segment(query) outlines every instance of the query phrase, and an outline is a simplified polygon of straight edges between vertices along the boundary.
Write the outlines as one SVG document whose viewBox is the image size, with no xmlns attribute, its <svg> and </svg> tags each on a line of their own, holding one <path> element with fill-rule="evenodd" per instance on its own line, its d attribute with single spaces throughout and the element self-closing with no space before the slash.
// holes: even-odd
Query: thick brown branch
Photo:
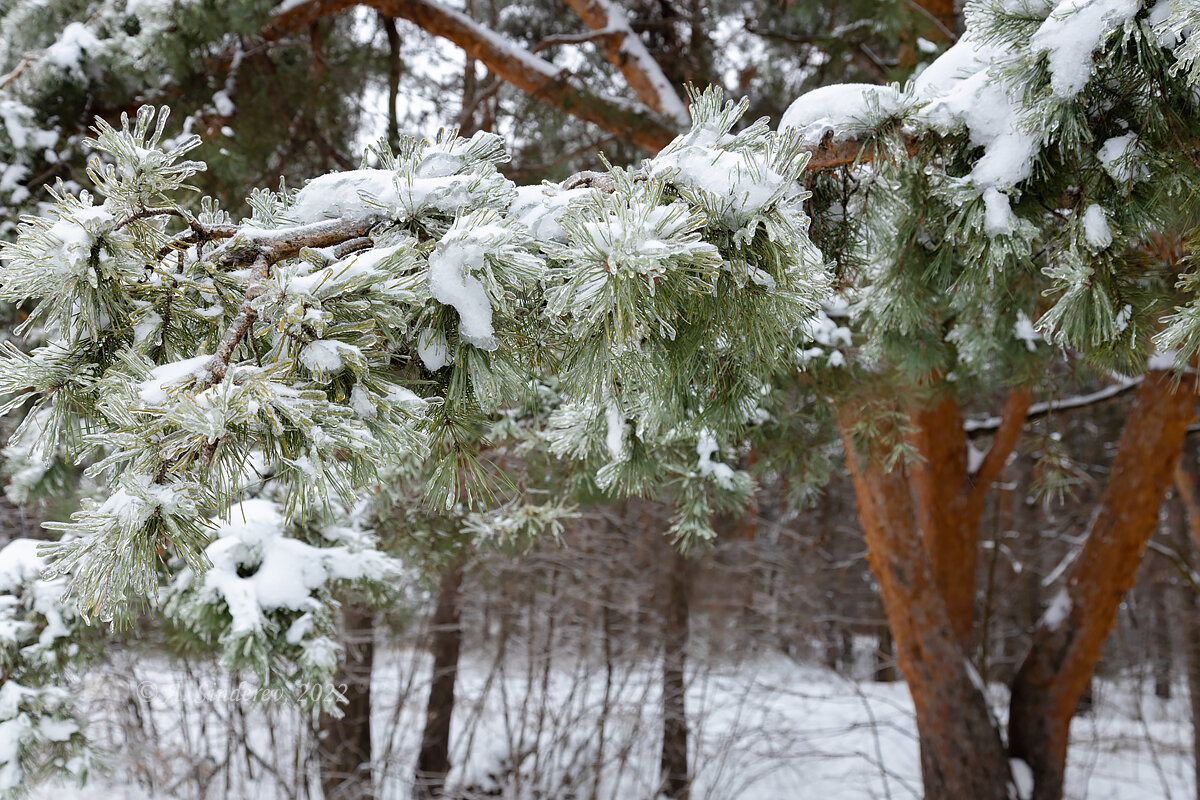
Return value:
<svg viewBox="0 0 1200 800">
<path fill-rule="evenodd" d="M 974 474 L 967 508 L 982 511 L 984 500 L 992 484 L 998 479 L 1022 432 L 1031 404 L 1031 397 L 1028 389 L 1018 388 L 1009 393 L 999 425 L 992 443 L 978 469 Z"/>
<path fill-rule="evenodd" d="M 924 734 L 922 744 L 922 770 L 930 796 L 988 798 L 999 797 L 1010 780 L 998 730 L 993 725 L 984 696 L 972 683 L 967 662 L 933 573 L 929 545 L 919 525 L 913 496 L 903 470 L 886 468 L 885 444 L 867 442 L 868 452 L 860 454 L 854 426 L 863 409 L 848 404 L 838 409 L 838 422 L 866 540 L 871 567 L 878 580 L 889 626 L 897 644 L 899 665 L 911 690 L 920 729 Z"/>
<path fill-rule="evenodd" d="M 967 507 L 968 467 L 968 447 L 962 424 L 961 410 L 956 399 L 943 385 L 932 389 L 938 394 L 930 400 L 909 405 L 908 412 L 913 428 L 908 440 L 920 457 L 912 462 L 909 469 L 914 509 L 937 588 L 944 601 L 955 636 L 965 652 L 969 652 L 974 623 L 978 520 L 972 517 Z"/>
<path fill-rule="evenodd" d="M 619 31 L 620 36 L 607 36 L 602 41 L 608 60 L 619 69 L 636 96 L 652 110 L 674 120 L 684 127 L 689 121 L 687 111 L 671 84 L 638 35 L 632 30 L 625 10 L 608 0 L 564 0 L 593 31 Z"/>
<path fill-rule="evenodd" d="M 859 163 L 869 162 L 887 155 L 880 152 L 876 144 L 872 142 L 865 143 L 854 139 L 842 139 L 836 140 L 830 133 L 817 145 L 806 148 L 810 155 L 810 159 L 805 168 L 809 172 L 826 171 Z M 916 150 L 916 138 L 906 136 L 904 140 L 905 149 L 911 154 Z"/>
<path fill-rule="evenodd" d="M 305 28 L 320 18 L 339 13 L 358 5 L 370 7 L 384 15 L 407 20 L 431 34 L 448 40 L 459 46 L 467 56 L 483 63 L 496 75 L 532 97 L 633 143 L 652 153 L 664 148 L 678 132 L 675 126 L 648 108 L 629 105 L 591 92 L 579 84 L 569 73 L 538 57 L 460 12 L 432 0 L 366 0 L 360 3 L 353 0 L 312 0 L 291 7 L 274 17 L 264 35 L 269 40 Z"/>
<path fill-rule="evenodd" d="M 368 216 L 357 220 L 333 219 L 285 228 L 247 232 L 243 230 L 225 253 L 221 254 L 220 259 L 223 264 L 252 263 L 260 256 L 264 257 L 269 265 L 298 255 L 302 249 L 333 247 L 365 236 L 380 220 L 375 216 Z"/>
</svg>

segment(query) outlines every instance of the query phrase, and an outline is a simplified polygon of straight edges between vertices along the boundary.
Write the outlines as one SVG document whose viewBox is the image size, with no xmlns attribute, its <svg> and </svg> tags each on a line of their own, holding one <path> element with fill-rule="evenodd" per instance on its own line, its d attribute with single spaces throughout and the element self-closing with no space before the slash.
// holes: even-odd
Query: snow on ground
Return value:
<svg viewBox="0 0 1200 800">
<path fill-rule="evenodd" d="M 733 665 L 704 666 L 691 673 L 687 707 L 693 736 L 689 758 L 695 773 L 694 800 L 854 800 L 919 798 L 919 766 L 911 703 L 904 685 L 854 681 L 777 655 Z M 564 656 L 526 668 L 518 650 L 501 661 L 481 656 L 465 659 L 459 678 L 450 783 L 469 797 L 650 800 L 656 780 L 660 699 L 657 664 L 621 664 L 608 673 L 602 663 Z M 202 670 L 187 677 L 181 668 L 130 659 L 127 664 L 88 678 L 87 695 L 105 706 L 106 721 L 95 729 L 117 754 L 104 759 L 112 774 L 97 777 L 80 793 L 67 788 L 67 796 L 90 800 L 159 800 L 195 797 L 320 797 L 303 791 L 303 775 L 315 776 L 307 718 L 286 708 L 253 708 L 230 695 L 231 685 Z M 1161 701 L 1131 677 L 1095 685 L 1095 711 L 1075 720 L 1066 795 L 1073 800 L 1164 800 L 1194 797 L 1186 696 L 1181 689 L 1171 701 Z M 374 680 L 377 772 L 386 800 L 408 798 L 430 666 L 428 657 L 393 650 L 377 662 Z M 246 741 L 254 754 L 228 759 L 226 744 Z M 63 787 L 39 787 L 34 798 L 61 798 Z M 1002 691 L 996 691 L 997 711 L 1002 711 Z"/>
</svg>

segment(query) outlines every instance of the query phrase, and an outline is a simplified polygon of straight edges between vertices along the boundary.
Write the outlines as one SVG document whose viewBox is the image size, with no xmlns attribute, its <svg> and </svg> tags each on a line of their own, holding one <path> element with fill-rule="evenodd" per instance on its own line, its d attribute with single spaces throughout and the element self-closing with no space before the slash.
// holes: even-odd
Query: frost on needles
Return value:
<svg viewBox="0 0 1200 800">
<path fill-rule="evenodd" d="M 828 293 L 828 275 L 808 236 L 800 179 L 806 159 L 799 136 L 773 134 L 762 121 L 732 133 L 744 109 L 712 91 L 693 97 L 694 129 L 637 169 L 611 169 L 607 186 L 517 188 L 496 170 L 508 155 L 493 133 L 404 140 L 395 153 L 382 143 L 368 153 L 360 170 L 321 176 L 299 191 L 254 189 L 248 217 L 237 219 L 190 189 L 188 179 L 206 166 L 186 157 L 197 139 L 165 140 L 166 113 L 144 108 L 118 130 L 99 122 L 90 141 L 95 194 L 58 192 L 48 215 L 23 220 L 16 241 L 4 247 L 0 297 L 33 305 L 23 329 L 31 349 L 6 345 L 0 365 L 0 391 L 29 411 L 14 440 L 82 464 L 103 490 L 57 529 L 62 540 L 49 548 L 48 576 L 62 576 L 85 614 L 111 620 L 155 595 L 181 569 L 200 577 L 212 566 L 214 526 L 229 525 L 244 503 L 268 491 L 285 521 L 354 506 L 367 488 L 405 474 L 436 508 L 479 507 L 491 496 L 482 462 L 490 420 L 536 391 L 553 405 L 543 446 L 594 471 L 600 487 L 618 494 L 668 480 L 681 488 L 680 535 L 708 535 L 708 494 L 747 492 L 751 483 L 714 466 L 758 419 L 756 398 Z"/>
</svg>

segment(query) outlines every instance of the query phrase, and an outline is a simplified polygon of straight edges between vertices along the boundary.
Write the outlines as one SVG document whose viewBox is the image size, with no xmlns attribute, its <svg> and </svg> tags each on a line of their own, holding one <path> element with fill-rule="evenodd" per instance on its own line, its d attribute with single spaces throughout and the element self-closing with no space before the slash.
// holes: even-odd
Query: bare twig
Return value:
<svg viewBox="0 0 1200 800">
<path fill-rule="evenodd" d="M 1029 406 L 1024 418 L 1026 422 L 1060 411 L 1076 410 L 1112 400 L 1138 387 L 1144 379 L 1140 377 L 1107 387 L 1092 393 L 1062 399 L 1036 403 Z M 964 423 L 964 429 L 970 437 L 997 432 L 1003 423 L 1003 417 L 989 417 L 981 419 L 969 420 Z"/>
</svg>

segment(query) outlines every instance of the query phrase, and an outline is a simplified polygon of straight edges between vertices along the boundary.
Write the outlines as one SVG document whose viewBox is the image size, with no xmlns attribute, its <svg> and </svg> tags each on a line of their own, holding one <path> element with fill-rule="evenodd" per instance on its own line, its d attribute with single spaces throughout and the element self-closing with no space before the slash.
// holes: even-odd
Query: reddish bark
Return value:
<svg viewBox="0 0 1200 800">
<path fill-rule="evenodd" d="M 1000 733 L 994 724 L 985 698 L 971 677 L 970 668 L 952 628 L 945 603 L 939 591 L 919 525 L 918 514 L 904 470 L 887 470 L 879 442 L 867 443 L 868 451 L 861 457 L 853 434 L 854 412 L 845 407 L 839 414 L 839 424 L 856 493 L 873 571 L 877 577 L 887 617 L 897 645 L 898 663 L 911 691 L 922 736 L 922 769 L 927 799 L 942 800 L 969 797 L 975 800 L 1003 800 L 1008 797 L 1009 770 Z"/>
<path fill-rule="evenodd" d="M 671 105 L 679 106 L 679 99 L 656 63 L 648 64 L 633 56 L 631 49 L 645 46 L 638 42 L 626 42 L 626 35 L 636 36 L 630 29 L 627 34 L 623 30 L 621 35 L 604 37 L 600 40 L 610 63 L 619 69 L 633 92 L 646 106 L 657 113 L 671 116 Z M 609 8 L 598 0 L 565 0 L 591 30 L 596 31 L 610 30 L 614 27 L 609 17 Z"/>
<path fill-rule="evenodd" d="M 1031 648 L 1012 685 L 1009 731 L 1010 755 L 1028 762 L 1035 779 L 1034 800 L 1057 800 L 1061 797 L 1070 722 L 1077 705 L 1089 683 L 1125 592 L 1131 587 L 1145 547 L 1156 526 L 1159 508 L 1171 480 L 1195 405 L 1196 380 L 1190 375 L 1180 379 L 1167 372 L 1150 372 L 1142 383 L 1122 435 L 1106 487 L 1082 550 L 1067 571 L 1065 589 L 1071 605 L 1064 618 L 1044 617 L 1034 634 Z"/>
<path fill-rule="evenodd" d="M 912 406 L 908 412 L 915 431 L 908 438 L 920 456 L 910 467 L 917 519 L 937 586 L 944 601 L 953 631 L 965 654 L 970 652 L 975 619 L 976 571 L 978 547 L 978 531 L 987 492 L 1000 474 L 1019 437 L 1032 398 L 1026 390 L 1016 389 L 1009 394 L 1000 426 L 977 474 L 973 476 L 968 473 L 968 445 L 959 404 L 948 392 L 941 393 L 932 403 Z"/>
</svg>

